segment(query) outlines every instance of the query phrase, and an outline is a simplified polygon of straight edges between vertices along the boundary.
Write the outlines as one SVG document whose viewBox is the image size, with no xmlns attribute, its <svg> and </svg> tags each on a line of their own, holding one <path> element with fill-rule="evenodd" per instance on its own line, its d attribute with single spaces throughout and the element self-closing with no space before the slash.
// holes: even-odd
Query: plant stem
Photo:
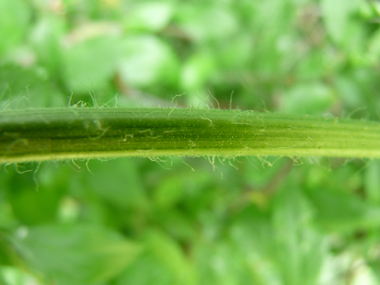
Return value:
<svg viewBox="0 0 380 285">
<path fill-rule="evenodd" d="M 4 110 L 0 112 L 0 163 L 14 163 L 32 161 L 101 158 L 114 157 L 139 156 L 152 157 L 173 155 L 182 156 L 246 156 L 250 155 L 313 156 L 380 158 L 380 124 L 375 122 L 333 118 L 288 115 L 231 110 L 167 109 L 150 108 L 136 109 L 110 108 L 67 108 L 56 109 Z"/>
</svg>

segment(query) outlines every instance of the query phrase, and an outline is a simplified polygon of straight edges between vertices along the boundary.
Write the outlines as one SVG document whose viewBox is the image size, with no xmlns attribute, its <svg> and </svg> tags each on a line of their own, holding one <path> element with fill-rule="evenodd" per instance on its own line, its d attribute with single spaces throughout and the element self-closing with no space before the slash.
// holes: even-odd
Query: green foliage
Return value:
<svg viewBox="0 0 380 285">
<path fill-rule="evenodd" d="M 210 156 L 205 158 L 128 159 L 77 161 L 59 161 L 3 165 L 0 175 L 0 284 L 12 285 L 33 284 L 163 284 L 287 284 L 378 284 L 380 280 L 379 246 L 380 208 L 380 163 L 374 160 L 303 157 L 254 157 L 227 159 Z M 380 6 L 376 1 L 352 0 L 183 1 L 81 0 L 2 0 L 0 6 L 0 109 L 64 107 L 68 104 L 131 107 L 149 106 L 218 107 L 209 93 L 217 98 L 222 109 L 229 109 L 232 91 L 232 108 L 285 113 L 377 120 L 380 104 L 378 72 L 380 41 L 378 22 Z"/>
</svg>

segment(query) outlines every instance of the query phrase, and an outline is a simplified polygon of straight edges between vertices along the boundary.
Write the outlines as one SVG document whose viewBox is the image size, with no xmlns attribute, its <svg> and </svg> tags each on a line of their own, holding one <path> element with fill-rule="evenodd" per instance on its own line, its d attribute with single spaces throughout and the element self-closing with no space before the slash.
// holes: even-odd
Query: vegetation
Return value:
<svg viewBox="0 0 380 285">
<path fill-rule="evenodd" d="M 367 159 L 379 157 L 379 81 L 380 31 L 378 25 L 380 6 L 376 1 L 352 0 L 185 1 L 77 0 L 13 0 L 0 3 L 0 130 L 0 284 L 143 284 L 379 284 L 380 278 L 379 240 L 380 214 L 380 162 Z"/>
<path fill-rule="evenodd" d="M 64 108 L 60 109 L 51 108 L 47 109 L 39 109 L 3 111 L 0 116 L 0 127 L 3 138 L 0 142 L 0 161 L 7 164 L 33 161 L 81 159 L 138 156 L 151 158 L 174 155 L 181 156 L 217 156 L 225 158 L 252 155 L 287 155 L 291 156 L 304 155 L 318 155 L 342 157 L 361 157 L 378 158 L 380 154 L 380 127 L 379 123 L 313 117 L 255 113 L 251 111 L 185 109 L 169 108 L 162 109 L 154 108 L 102 108 Z"/>
</svg>

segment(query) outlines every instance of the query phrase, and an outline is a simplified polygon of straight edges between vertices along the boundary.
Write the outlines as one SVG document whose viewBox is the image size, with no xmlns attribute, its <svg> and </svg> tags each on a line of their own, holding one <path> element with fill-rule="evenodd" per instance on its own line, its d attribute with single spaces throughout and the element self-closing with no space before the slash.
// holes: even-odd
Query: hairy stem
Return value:
<svg viewBox="0 0 380 285">
<path fill-rule="evenodd" d="M 0 112 L 0 163 L 12 163 L 32 161 L 99 158 L 137 156 L 148 156 L 152 157 L 169 155 L 186 156 L 235 156 L 258 155 L 314 156 L 355 157 L 380 158 L 380 123 L 374 122 L 332 118 L 288 115 L 231 110 L 170 109 L 149 108 L 145 109 L 101 108 L 68 108 L 57 109 L 4 110 Z"/>
</svg>

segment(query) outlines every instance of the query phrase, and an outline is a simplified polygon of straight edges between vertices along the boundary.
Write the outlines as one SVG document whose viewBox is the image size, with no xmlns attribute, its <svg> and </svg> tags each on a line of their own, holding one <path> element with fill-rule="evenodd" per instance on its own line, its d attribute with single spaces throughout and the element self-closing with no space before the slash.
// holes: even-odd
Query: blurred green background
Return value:
<svg viewBox="0 0 380 285">
<path fill-rule="evenodd" d="M 128 158 L 108 160 L 45 162 L 41 164 L 3 165 L 0 174 L 0 284 L 13 285 L 35 284 L 80 285 L 216 284 L 225 285 L 244 284 L 281 285 L 380 284 L 380 162 L 373 160 L 350 159 L 254 157 L 233 159 L 213 158 L 172 158 L 152 161 L 140 158 Z M 179 107 L 211 108 L 217 106 L 210 93 L 219 100 L 221 108 L 228 109 L 233 92 L 232 108 L 248 110 L 379 120 L 380 94 L 380 2 L 359 0 L 192 0 L 142 1 L 120 0 L 0 0 L 0 108 L 61 107 L 70 105 L 137 107 L 167 107 L 176 94 L 175 104 Z"/>
</svg>

